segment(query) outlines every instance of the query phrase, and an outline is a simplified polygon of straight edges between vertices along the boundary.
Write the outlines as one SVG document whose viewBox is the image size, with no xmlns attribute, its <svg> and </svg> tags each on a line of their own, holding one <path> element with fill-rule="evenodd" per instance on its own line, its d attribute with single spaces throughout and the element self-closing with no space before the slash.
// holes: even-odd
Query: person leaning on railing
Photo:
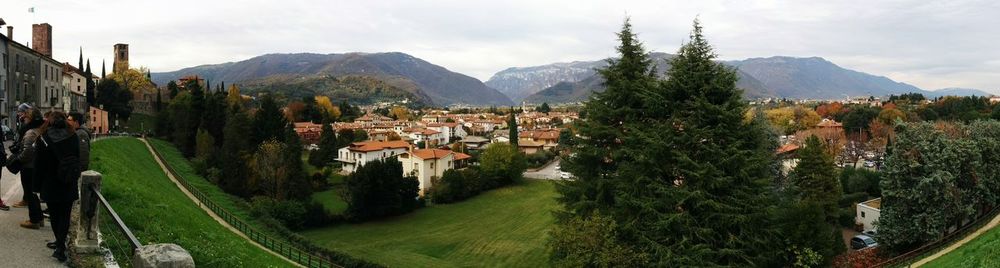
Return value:
<svg viewBox="0 0 1000 268">
<path fill-rule="evenodd" d="M 62 262 L 66 260 L 66 241 L 69 229 L 72 203 L 79 198 L 77 181 L 80 175 L 80 141 L 73 126 L 67 121 L 67 115 L 60 111 L 54 111 L 47 114 L 45 124 L 40 128 L 41 136 L 36 143 L 37 151 L 37 156 L 35 160 L 36 177 L 42 181 L 41 190 L 42 198 L 46 200 L 49 208 L 55 241 L 46 245 L 55 250 L 52 256 Z"/>
</svg>

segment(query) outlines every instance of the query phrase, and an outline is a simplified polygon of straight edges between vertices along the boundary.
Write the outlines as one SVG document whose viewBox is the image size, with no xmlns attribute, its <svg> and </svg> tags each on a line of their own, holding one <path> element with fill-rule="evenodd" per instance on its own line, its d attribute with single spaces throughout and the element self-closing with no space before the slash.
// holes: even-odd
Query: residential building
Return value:
<svg viewBox="0 0 1000 268">
<path fill-rule="evenodd" d="M 68 94 L 64 98 L 63 103 L 64 111 L 85 114 L 88 112 L 86 100 L 86 86 L 87 82 L 85 73 L 77 68 L 68 63 L 63 63 L 63 86 Z"/>
<path fill-rule="evenodd" d="M 318 144 L 319 140 L 322 133 L 322 124 L 317 124 L 310 122 L 295 122 L 294 125 L 294 130 L 300 138 L 304 144 Z"/>
<path fill-rule="evenodd" d="M 780 172 L 784 175 L 789 174 L 797 165 L 799 161 L 797 154 L 797 150 L 801 147 L 793 143 L 789 143 L 783 145 L 776 150 L 776 154 L 780 162 Z"/>
<path fill-rule="evenodd" d="M 877 198 L 857 204 L 856 211 L 856 224 L 864 231 L 877 231 L 877 227 L 875 223 L 879 220 L 880 214 L 881 198 Z"/>
<path fill-rule="evenodd" d="M 490 140 L 480 136 L 467 136 L 460 141 L 467 149 L 472 150 L 477 150 L 485 148 L 490 142 Z"/>
<path fill-rule="evenodd" d="M 559 129 L 541 129 L 537 130 L 532 130 L 522 131 L 518 133 L 519 139 L 519 143 L 524 140 L 543 143 L 544 149 L 550 149 L 558 146 L 558 143 L 560 131 Z"/>
<path fill-rule="evenodd" d="M 382 160 L 402 154 L 406 152 L 411 148 L 410 144 L 404 141 L 367 141 L 351 143 L 348 147 L 339 148 L 336 160 L 342 163 L 342 170 L 349 173 L 356 171 L 359 167 L 363 166 L 367 163 L 373 161 Z"/>
<path fill-rule="evenodd" d="M 536 153 L 545 149 L 545 143 L 536 141 L 528 140 L 519 140 L 517 145 L 518 145 L 520 151 L 526 154 L 532 154 Z"/>
<path fill-rule="evenodd" d="M 404 176 L 415 176 L 419 182 L 419 194 L 422 196 L 431 188 L 434 180 L 443 176 L 444 171 L 456 168 L 456 161 L 463 161 L 471 157 L 467 155 L 448 150 L 436 149 L 418 149 L 404 153 L 399 156 L 399 160 L 402 164 Z"/>
<path fill-rule="evenodd" d="M 108 117 L 108 112 L 100 108 L 96 107 L 90 107 L 89 118 L 89 123 L 87 124 L 91 129 L 93 134 L 108 134 L 111 126 Z"/>
<path fill-rule="evenodd" d="M 8 111 L 6 103 L 9 101 L 8 92 L 8 76 L 9 78 L 8 67 L 9 64 L 8 59 L 8 37 L 0 34 L 0 118 L 3 118 L 3 125 L 11 126 Z M 6 22 L 0 17 L 0 29 Z"/>
<path fill-rule="evenodd" d="M 427 128 L 436 130 L 443 133 L 445 137 L 444 143 L 450 143 L 452 137 L 463 138 L 468 135 L 461 124 L 452 122 L 453 123 L 428 123 Z"/>
<path fill-rule="evenodd" d="M 843 124 L 834 120 L 823 118 L 821 122 L 816 125 L 816 127 L 821 128 L 826 128 L 841 129 L 843 128 Z"/>
<path fill-rule="evenodd" d="M 431 129 L 423 128 L 411 128 L 403 130 L 404 135 L 410 138 L 415 142 L 423 142 L 427 148 L 443 144 L 447 144 L 447 137 L 439 131 Z"/>
</svg>

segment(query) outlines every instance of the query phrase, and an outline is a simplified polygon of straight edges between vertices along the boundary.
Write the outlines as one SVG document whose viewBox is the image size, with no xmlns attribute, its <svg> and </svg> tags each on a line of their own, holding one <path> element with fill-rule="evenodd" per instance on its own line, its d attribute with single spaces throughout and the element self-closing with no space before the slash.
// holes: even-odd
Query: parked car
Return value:
<svg viewBox="0 0 1000 268">
<path fill-rule="evenodd" d="M 862 234 L 863 235 L 858 235 L 854 236 L 851 240 L 851 249 L 857 250 L 870 247 L 874 247 L 879 244 L 870 236 Z"/>
<path fill-rule="evenodd" d="M 571 173 L 565 172 L 560 172 L 560 178 L 565 179 L 569 179 L 571 177 L 570 174 Z"/>
</svg>

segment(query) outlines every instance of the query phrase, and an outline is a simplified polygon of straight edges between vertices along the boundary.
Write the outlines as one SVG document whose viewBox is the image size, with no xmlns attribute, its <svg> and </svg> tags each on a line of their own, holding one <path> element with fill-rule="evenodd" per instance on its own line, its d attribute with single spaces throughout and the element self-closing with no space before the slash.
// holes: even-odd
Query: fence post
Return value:
<svg viewBox="0 0 1000 268">
<path fill-rule="evenodd" d="M 77 252 L 84 253 L 96 253 L 100 251 L 98 236 L 99 225 L 97 209 L 98 209 L 98 197 L 91 189 L 92 185 L 98 192 L 101 188 L 101 183 L 102 175 L 96 171 L 90 170 L 82 172 L 78 185 L 81 199 L 77 202 L 79 214 L 76 223 L 76 235 L 74 242 Z"/>
</svg>

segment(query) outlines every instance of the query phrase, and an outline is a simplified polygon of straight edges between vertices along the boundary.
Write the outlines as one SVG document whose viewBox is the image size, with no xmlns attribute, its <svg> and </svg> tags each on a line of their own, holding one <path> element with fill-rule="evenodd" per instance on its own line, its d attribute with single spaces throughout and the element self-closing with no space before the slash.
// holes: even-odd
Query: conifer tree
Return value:
<svg viewBox="0 0 1000 268">
<path fill-rule="evenodd" d="M 252 151 L 251 138 L 248 134 L 252 132 L 251 122 L 242 106 L 240 105 L 230 105 L 226 123 L 224 129 L 224 138 L 222 142 L 221 160 L 222 164 L 222 175 L 220 181 L 220 186 L 226 191 L 230 193 L 246 197 L 249 192 L 246 188 L 247 180 L 249 177 L 246 161 L 248 153 Z"/>
<path fill-rule="evenodd" d="M 805 232 L 799 237 L 792 237 L 790 242 L 799 248 L 807 248 L 816 252 L 823 256 L 824 263 L 829 263 L 833 257 L 846 249 L 840 232 L 836 227 L 839 214 L 838 204 L 843 191 L 841 184 L 834 171 L 834 162 L 832 156 L 828 155 L 825 146 L 817 136 L 813 135 L 806 139 L 804 148 L 798 150 L 799 162 L 790 175 L 793 186 L 793 192 L 797 193 L 797 200 L 790 201 L 800 203 L 797 210 L 817 210 L 805 213 L 792 213 L 791 217 L 803 219 L 813 215 L 817 215 L 823 224 L 811 223 Z M 825 238 L 819 235 L 824 233 L 829 235 Z"/>
<path fill-rule="evenodd" d="M 287 124 L 287 121 L 284 115 L 281 111 L 274 98 L 271 94 L 266 94 L 261 98 L 260 109 L 255 113 L 253 122 L 255 139 L 253 144 L 257 144 L 270 139 L 275 139 L 279 141 L 284 141 L 284 137 L 283 133 L 284 129 Z"/>
<path fill-rule="evenodd" d="M 84 63 L 82 53 L 82 47 L 80 47 L 80 53 L 78 65 L 78 69 L 82 71 L 84 70 Z"/>
<path fill-rule="evenodd" d="M 310 164 L 316 167 L 323 167 L 329 164 L 336 156 L 338 149 L 337 138 L 332 126 L 328 123 L 324 122 L 319 142 L 319 149 L 312 152 L 310 154 L 309 160 Z"/>
<path fill-rule="evenodd" d="M 775 205 L 770 186 L 773 173 L 773 142 L 757 120 L 743 120 L 748 107 L 736 86 L 737 77 L 734 70 L 714 61 L 716 56 L 702 33 L 701 26 L 696 19 L 689 41 L 683 45 L 675 58 L 671 59 L 667 79 L 657 83 L 652 65 L 640 43 L 636 40 L 628 21 L 620 34 L 619 58 L 599 73 L 606 79 L 606 91 L 591 98 L 584 108 L 586 116 L 578 126 L 581 145 L 566 165 L 579 180 L 560 186 L 565 213 L 560 222 L 596 213 L 609 216 L 617 229 L 619 242 L 649 256 L 648 263 L 639 266 L 711 266 L 764 267 L 780 265 L 781 244 L 773 221 Z"/>
<path fill-rule="evenodd" d="M 91 69 L 89 60 L 88 58 L 86 65 L 85 76 L 86 74 L 86 97 L 88 105 L 92 106 L 96 106 L 96 84 L 93 79 L 93 75 Z"/>
<path fill-rule="evenodd" d="M 106 75 L 106 71 L 105 62 L 106 61 L 102 60 L 102 69 L 101 78 L 102 80 L 105 79 Z"/>
<path fill-rule="evenodd" d="M 519 145 L 518 128 L 516 117 L 513 107 L 511 107 L 509 116 L 508 120 L 510 145 L 516 149 Z"/>
</svg>

